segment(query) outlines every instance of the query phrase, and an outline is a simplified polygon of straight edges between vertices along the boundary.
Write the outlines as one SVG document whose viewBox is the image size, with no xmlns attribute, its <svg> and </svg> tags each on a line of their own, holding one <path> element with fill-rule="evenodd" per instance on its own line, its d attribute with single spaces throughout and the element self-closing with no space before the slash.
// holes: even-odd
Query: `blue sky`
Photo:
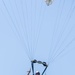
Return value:
<svg viewBox="0 0 75 75">
<path fill-rule="evenodd" d="M 49 6 L 47 6 L 44 0 L 6 0 L 0 0 L 0 75 L 26 75 L 28 70 L 31 68 L 31 60 L 35 59 L 47 62 L 49 65 L 49 66 L 46 72 L 46 75 L 75 75 L 75 37 L 75 1 L 73 0 L 68 0 L 68 3 L 67 0 L 54 0 L 52 4 Z M 38 70 L 41 72 L 42 72 L 43 68 L 41 65 L 36 64 L 35 67 L 35 71 Z"/>
</svg>

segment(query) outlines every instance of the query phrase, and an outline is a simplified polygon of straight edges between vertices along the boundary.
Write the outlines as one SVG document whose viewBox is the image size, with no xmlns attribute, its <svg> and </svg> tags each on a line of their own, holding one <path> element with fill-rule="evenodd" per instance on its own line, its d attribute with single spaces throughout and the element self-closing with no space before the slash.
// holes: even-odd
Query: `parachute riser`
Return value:
<svg viewBox="0 0 75 75">
<path fill-rule="evenodd" d="M 47 66 L 42 73 L 41 75 L 43 75 L 47 69 Z"/>
<path fill-rule="evenodd" d="M 34 65 L 32 61 L 31 61 L 32 73 L 32 75 L 34 75 Z"/>
</svg>

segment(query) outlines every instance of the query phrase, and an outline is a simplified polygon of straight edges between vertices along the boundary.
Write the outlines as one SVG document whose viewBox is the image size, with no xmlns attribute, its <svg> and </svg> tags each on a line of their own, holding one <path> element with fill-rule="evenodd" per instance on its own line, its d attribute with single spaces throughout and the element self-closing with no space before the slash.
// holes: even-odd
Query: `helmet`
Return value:
<svg viewBox="0 0 75 75">
<path fill-rule="evenodd" d="M 38 71 L 37 70 L 35 75 L 40 75 L 40 72 Z"/>
</svg>

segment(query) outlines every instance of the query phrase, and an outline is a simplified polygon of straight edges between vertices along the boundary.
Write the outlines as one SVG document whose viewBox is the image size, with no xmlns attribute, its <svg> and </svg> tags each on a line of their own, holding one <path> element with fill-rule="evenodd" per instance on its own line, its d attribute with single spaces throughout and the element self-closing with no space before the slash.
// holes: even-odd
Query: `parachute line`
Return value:
<svg viewBox="0 0 75 75">
<path fill-rule="evenodd" d="M 49 65 L 49 63 L 50 59 L 49 61 L 50 58 L 52 54 L 52 51 L 54 38 L 56 26 L 57 20 L 58 22 L 58 17 L 59 17 L 58 13 L 57 13 L 54 25 L 54 28 L 52 37 L 50 49 L 48 60 L 49 60 L 48 62 Z M 58 6 L 58 11 L 59 13 L 59 9 L 61 0 L 60 0 Z"/>
<path fill-rule="evenodd" d="M 70 46 L 75 40 L 75 38 L 71 40 L 65 47 L 61 52 L 54 57 L 53 61 L 62 53 L 64 52 L 66 48 Z"/>
<path fill-rule="evenodd" d="M 65 31 L 68 25 L 70 24 L 68 23 L 71 18 L 72 14 L 73 13 L 74 9 L 72 10 L 72 12 L 70 13 L 71 9 L 72 9 L 72 6 L 74 2 L 72 2 L 71 7 L 67 16 L 66 19 L 69 16 L 68 21 L 63 23 L 66 23 L 66 26 L 64 26 L 63 30 L 60 32 L 60 37 L 58 38 L 58 41 L 57 40 L 56 47 L 54 48 L 54 51 L 56 48 L 58 44 L 57 43 L 59 43 L 62 37 L 62 36 Z M 69 14 L 70 13 L 70 15 Z M 66 21 L 66 20 L 65 20 Z M 65 24 L 64 25 L 65 25 Z M 72 30 L 72 29 L 71 30 Z M 70 33 L 70 32 L 69 32 Z M 57 51 L 56 52 L 57 52 Z"/>
<path fill-rule="evenodd" d="M 6 5 L 4 1 L 5 0 L 2 0 L 4 6 L 9 16 L 9 17 L 11 20 L 17 33 L 18 35 L 19 41 L 20 39 L 23 44 L 24 42 L 25 41 L 21 38 L 22 36 L 21 37 L 16 26 L 12 18 Z M 28 56 L 28 52 L 27 54 L 27 55 L 30 60 L 29 54 Z M 26 44 L 25 47 L 27 50 Z M 12 26 L 11 25 L 11 27 L 12 27 Z M 12 30 L 13 30 L 13 29 L 12 28 Z"/>
<path fill-rule="evenodd" d="M 57 46 L 61 39 L 62 35 L 66 29 L 69 23 L 68 23 L 71 18 L 74 11 L 75 7 L 73 8 L 72 9 L 74 1 L 75 0 L 73 0 L 71 4 L 71 6 L 68 13 L 66 18 L 67 18 L 69 16 L 68 20 L 66 19 L 65 20 L 64 25 L 66 24 L 66 28 L 65 26 L 63 27 L 62 31 L 61 31 L 59 36 L 60 36 L 57 41 L 57 42 L 54 48 L 51 53 L 51 57 L 49 57 L 49 59 L 50 61 L 53 57 L 54 59 L 54 57 L 59 50 L 60 49 L 56 50 L 55 50 Z M 72 32 L 70 31 L 74 28 L 71 28 L 71 29 L 67 35 L 64 40 L 68 38 L 66 37 L 70 35 L 68 34 Z M 61 16 L 60 15 L 60 17 L 61 17 Z M 67 23 L 66 21 L 67 20 Z M 53 32 L 53 34 L 54 34 L 54 33 Z M 54 37 L 54 36 L 53 35 L 53 37 Z M 63 42 L 64 42 L 64 41 L 63 40 Z M 63 43 L 62 42 L 62 44 L 63 44 Z M 54 55 L 54 53 L 55 53 L 55 54 Z M 53 55 L 53 56 L 52 57 L 52 55 Z"/>
</svg>

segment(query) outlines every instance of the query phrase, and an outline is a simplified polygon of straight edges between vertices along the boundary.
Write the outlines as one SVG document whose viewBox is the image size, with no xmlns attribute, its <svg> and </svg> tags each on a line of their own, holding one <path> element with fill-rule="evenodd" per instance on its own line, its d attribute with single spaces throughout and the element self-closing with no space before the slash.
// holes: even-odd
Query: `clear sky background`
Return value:
<svg viewBox="0 0 75 75">
<path fill-rule="evenodd" d="M 49 66 L 46 72 L 46 75 L 75 75 L 75 0 L 54 0 L 53 3 L 49 6 L 47 6 L 44 0 L 0 0 L 0 75 L 26 75 L 28 70 L 31 68 L 31 60 L 35 59 L 47 62 L 49 65 Z M 44 67 L 38 64 L 36 64 L 35 67 L 35 71 L 37 70 L 41 72 L 43 72 L 42 71 Z M 30 75 L 32 75 L 31 73 Z"/>
</svg>

